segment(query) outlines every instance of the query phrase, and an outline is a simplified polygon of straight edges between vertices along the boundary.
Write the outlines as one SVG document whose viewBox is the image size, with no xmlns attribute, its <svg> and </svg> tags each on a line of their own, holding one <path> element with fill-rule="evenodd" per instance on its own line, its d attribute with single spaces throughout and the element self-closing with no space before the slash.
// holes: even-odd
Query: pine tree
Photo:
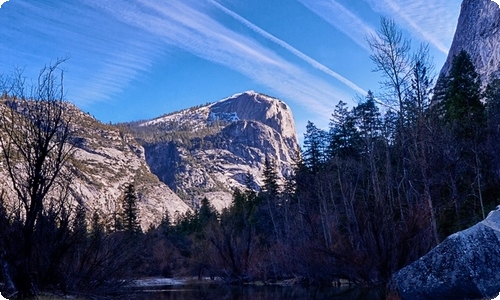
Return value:
<svg viewBox="0 0 500 300">
<path fill-rule="evenodd" d="M 122 215 L 123 225 L 126 232 L 131 233 L 137 233 L 141 232 L 140 222 L 139 220 L 137 202 L 137 197 L 134 184 L 126 184 L 125 191 L 122 204 Z"/>
<path fill-rule="evenodd" d="M 306 132 L 304 135 L 304 147 L 303 156 L 304 162 L 310 171 L 314 174 L 318 173 L 321 169 L 325 161 L 325 156 L 327 147 L 326 144 L 326 138 L 327 134 L 322 130 L 316 127 L 312 122 L 308 121 L 306 128 Z"/>
<path fill-rule="evenodd" d="M 105 230 L 105 228 L 103 224 L 101 219 L 100 214 L 98 211 L 94 211 L 94 212 L 92 216 L 90 230 L 90 235 L 91 239 L 95 241 L 100 239 L 104 236 Z"/>
<path fill-rule="evenodd" d="M 200 230 L 203 230 L 204 227 L 212 221 L 217 220 L 217 216 L 215 208 L 212 206 L 206 197 L 204 197 L 201 202 L 201 204 L 200 208 L 198 212 L 198 215 Z"/>
<path fill-rule="evenodd" d="M 79 203 L 76 209 L 75 217 L 73 223 L 73 230 L 74 234 L 79 241 L 83 240 L 86 236 L 87 232 L 86 210 L 83 204 Z"/>
<path fill-rule="evenodd" d="M 159 226 L 158 227 L 165 236 L 168 236 L 171 230 L 172 224 L 170 215 L 168 211 L 169 210 L 166 210 L 162 219 Z"/>
<path fill-rule="evenodd" d="M 462 138 L 470 138 L 477 134 L 477 129 L 484 128 L 484 107 L 481 101 L 481 91 L 480 93 L 481 82 L 480 78 L 473 64 L 469 55 L 466 51 L 462 50 L 458 55 L 454 56 L 449 74 L 447 80 L 447 91 L 443 102 L 444 112 L 444 116 L 446 124 L 451 127 L 456 136 Z"/>
<path fill-rule="evenodd" d="M 263 174 L 264 180 L 264 184 L 262 188 L 262 192 L 268 197 L 272 199 L 276 197 L 279 193 L 278 176 L 274 162 L 266 157 L 265 161 Z"/>
<path fill-rule="evenodd" d="M 358 128 L 358 133 L 360 140 L 362 140 L 365 148 L 364 151 L 367 152 L 372 150 L 373 144 L 376 139 L 381 135 L 381 122 L 379 110 L 375 103 L 374 95 L 370 90 L 366 97 L 365 102 L 359 104 L 354 110 L 354 114 L 356 122 L 356 128 Z"/>
<path fill-rule="evenodd" d="M 338 156 L 339 157 L 355 156 L 357 152 L 358 140 L 358 132 L 352 112 L 347 107 L 347 103 L 340 101 L 336 106 L 330 122 L 330 140 L 328 150 L 328 160 Z"/>
<path fill-rule="evenodd" d="M 479 199 L 482 218 L 486 216 L 483 198 L 484 188 L 483 170 L 486 160 L 484 150 L 484 144 L 486 128 L 485 108 L 481 101 L 481 81 L 469 55 L 466 51 L 461 51 L 458 55 L 454 56 L 451 68 L 446 80 L 447 86 L 445 97 L 442 104 L 443 110 L 444 123 L 450 132 L 449 140 L 444 142 L 449 146 L 444 153 L 448 153 L 447 160 L 449 169 L 454 171 L 453 180 L 457 191 L 453 196 L 455 204 L 456 217 L 460 228 L 470 225 L 466 222 L 471 220 L 470 216 L 474 209 L 476 199 Z"/>
</svg>

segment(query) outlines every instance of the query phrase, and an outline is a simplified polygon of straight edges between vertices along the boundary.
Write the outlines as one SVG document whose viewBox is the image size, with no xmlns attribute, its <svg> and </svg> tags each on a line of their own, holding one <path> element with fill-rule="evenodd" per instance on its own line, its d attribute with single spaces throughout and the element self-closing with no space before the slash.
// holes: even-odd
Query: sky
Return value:
<svg viewBox="0 0 500 300">
<path fill-rule="evenodd" d="M 36 80 L 39 70 L 45 65 L 53 63 L 59 58 L 68 58 L 62 65 L 66 99 L 105 123 L 111 123 L 151 119 L 166 113 L 219 100 L 240 92 L 252 90 L 279 98 L 291 106 L 299 136 L 304 132 L 308 119 L 323 129 L 327 126 L 335 105 L 341 100 L 353 106 L 371 89 L 376 95 L 380 88 L 381 75 L 373 72 L 374 66 L 369 57 L 370 50 L 366 39 L 378 31 L 381 16 L 393 19 L 407 38 L 411 39 L 415 49 L 422 43 L 428 43 L 434 60 L 436 73 L 441 69 L 452 41 L 460 10 L 461 0 L 129 0 L 11 0 L 0 5 L 0 74 L 8 74 L 17 68 L 22 68 L 28 83 Z"/>
</svg>

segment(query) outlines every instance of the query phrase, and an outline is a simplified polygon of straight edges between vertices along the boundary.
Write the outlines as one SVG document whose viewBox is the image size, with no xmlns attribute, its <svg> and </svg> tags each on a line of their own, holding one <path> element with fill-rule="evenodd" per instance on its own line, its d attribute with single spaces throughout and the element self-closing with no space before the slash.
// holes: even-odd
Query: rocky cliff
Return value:
<svg viewBox="0 0 500 300">
<path fill-rule="evenodd" d="M 485 85 L 492 77 L 500 77 L 500 52 L 499 48 L 500 40 L 500 10 L 499 5 L 490 0 L 465 0 L 463 1 L 454 39 L 451 46 L 448 57 L 441 71 L 441 76 L 446 75 L 450 70 L 453 57 L 463 50 L 467 51 L 470 55 L 478 73 Z"/>
<path fill-rule="evenodd" d="M 219 209 L 227 206 L 232 198 L 232 191 L 236 188 L 243 188 L 248 173 L 254 177 L 252 184 L 256 190 L 262 185 L 262 173 L 266 157 L 273 161 L 281 179 L 291 174 L 294 159 L 299 149 L 293 117 L 290 108 L 282 101 L 265 95 L 252 92 L 244 92 L 214 103 L 188 109 L 147 121 L 128 124 L 128 127 L 145 149 L 146 159 L 153 173 L 172 188 L 181 198 L 194 206 L 205 196 Z"/>
<path fill-rule="evenodd" d="M 113 126 L 102 124 L 89 115 L 84 113 L 71 104 L 67 104 L 66 109 L 73 120 L 71 124 L 74 134 L 72 142 L 75 146 L 74 155 L 69 161 L 64 171 L 71 179 L 68 202 L 74 206 L 78 202 L 83 203 L 87 210 L 87 217 L 91 217 L 94 211 L 98 211 L 104 220 L 109 220 L 116 209 L 121 207 L 120 199 L 123 197 L 124 185 L 132 182 L 136 187 L 141 225 L 145 230 L 153 223 L 159 223 L 167 210 L 171 217 L 178 213 L 183 213 L 190 209 L 171 189 L 152 174 L 146 162 L 144 149 L 132 136 Z M 7 192 L 11 199 L 15 199 L 13 191 L 9 189 L 10 185 L 5 170 L 0 170 L 0 176 L 1 188 Z"/>
</svg>

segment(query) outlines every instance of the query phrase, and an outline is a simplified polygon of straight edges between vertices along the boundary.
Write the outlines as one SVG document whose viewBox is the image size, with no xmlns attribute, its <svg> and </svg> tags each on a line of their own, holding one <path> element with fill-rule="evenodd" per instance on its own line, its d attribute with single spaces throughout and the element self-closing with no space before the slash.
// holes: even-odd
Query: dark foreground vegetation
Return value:
<svg viewBox="0 0 500 300">
<path fill-rule="evenodd" d="M 329 285 L 342 279 L 364 286 L 384 285 L 394 272 L 423 255 L 448 235 L 478 222 L 495 206 L 500 190 L 500 143 L 500 81 L 492 79 L 484 89 L 467 52 L 455 56 L 450 74 L 441 78 L 433 91 L 432 66 L 425 45 L 412 54 L 409 41 L 405 41 L 391 20 L 383 20 L 379 35 L 370 39 L 375 70 L 382 73 L 384 94 L 377 97 L 370 93 L 351 109 L 341 101 L 333 113 L 329 130 L 318 129 L 313 123 L 308 123 L 302 155 L 298 155 L 295 175 L 280 182 L 272 159 L 266 159 L 263 185 L 258 192 L 253 189 L 254 179 L 247 175 L 247 189 L 234 191 L 233 205 L 218 213 L 205 198 L 193 213 L 174 216 L 165 215 L 161 223 L 144 232 L 140 229 L 133 183 L 124 187 L 120 208 L 108 219 L 97 211 L 89 213 L 82 202 L 72 206 L 68 201 L 70 175 L 63 168 L 73 152 L 71 117 L 65 115 L 62 84 L 57 75 L 59 62 L 42 70 L 38 83 L 29 96 L 24 93 L 24 83 L 20 76 L 2 77 L 4 111 L 1 118 L 2 133 L 1 137 L 2 167 L 6 169 L 16 198 L 8 200 L 2 192 L 0 211 L 0 261 L 1 291 L 22 298 L 32 297 L 40 289 L 87 295 L 114 293 L 128 283 L 128 279 L 150 276 L 188 276 L 221 278 L 228 283 L 245 283 L 259 280 L 268 283 L 288 279 L 307 285 Z"/>
</svg>

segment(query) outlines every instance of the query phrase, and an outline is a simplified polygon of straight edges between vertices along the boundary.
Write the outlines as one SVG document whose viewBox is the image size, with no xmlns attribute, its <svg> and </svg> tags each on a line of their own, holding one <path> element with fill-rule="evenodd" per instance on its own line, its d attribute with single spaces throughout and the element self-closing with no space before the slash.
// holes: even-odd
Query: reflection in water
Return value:
<svg viewBox="0 0 500 300">
<path fill-rule="evenodd" d="M 198 285 L 167 287 L 161 290 L 153 290 L 120 297 L 121 299 L 152 300 L 231 300 L 260 300 L 283 299 L 291 300 L 316 299 L 369 300 L 380 300 L 384 299 L 384 291 L 377 290 L 334 288 L 314 288 L 292 287 L 270 286 L 251 286 L 239 287 L 204 284 Z"/>
</svg>

